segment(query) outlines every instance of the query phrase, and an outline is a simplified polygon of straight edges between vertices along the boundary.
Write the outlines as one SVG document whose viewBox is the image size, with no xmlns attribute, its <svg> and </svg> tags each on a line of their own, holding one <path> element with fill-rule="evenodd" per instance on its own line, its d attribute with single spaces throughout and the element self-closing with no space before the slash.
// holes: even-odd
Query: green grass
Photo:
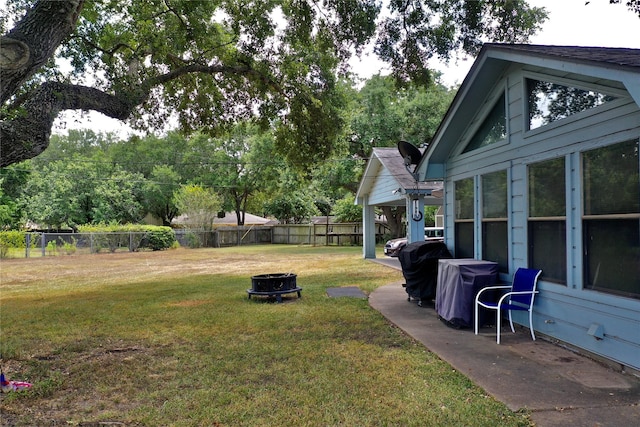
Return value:
<svg viewBox="0 0 640 427">
<path fill-rule="evenodd" d="M 31 381 L 35 386 L 27 392 L 2 394 L 2 416 L 13 425 L 77 425 L 115 420 L 126 425 L 166 426 L 529 426 L 527 415 L 511 412 L 422 346 L 391 325 L 363 299 L 326 297 L 327 287 L 356 285 L 368 293 L 381 285 L 401 281 L 401 273 L 362 259 L 360 248 L 274 246 L 180 250 L 148 253 L 106 254 L 2 261 L 0 265 L 0 341 L 3 369 L 11 378 Z M 296 272 L 303 298 L 291 294 L 281 305 L 262 298 L 246 298 L 252 275 L 278 272 Z"/>
</svg>

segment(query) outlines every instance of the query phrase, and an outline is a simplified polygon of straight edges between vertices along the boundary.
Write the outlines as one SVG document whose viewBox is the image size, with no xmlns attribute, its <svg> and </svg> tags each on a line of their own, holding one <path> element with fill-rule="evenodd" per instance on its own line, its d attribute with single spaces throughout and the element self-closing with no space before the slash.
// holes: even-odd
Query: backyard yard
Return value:
<svg viewBox="0 0 640 427">
<path fill-rule="evenodd" d="M 401 272 L 362 259 L 361 247 L 301 247 L 286 245 L 266 245 L 211 249 L 176 249 L 167 251 L 61 256 L 27 259 L 4 259 L 0 261 L 0 345 L 2 370 L 9 379 L 32 382 L 32 389 L 1 394 L 2 426 L 62 425 L 81 426 L 115 425 L 136 426 L 530 426 L 527 413 L 513 413 L 443 361 L 389 323 L 362 298 L 328 298 L 327 287 L 358 286 L 367 294 L 382 285 L 402 282 Z M 246 297 L 254 274 L 295 272 L 303 297 L 291 294 L 280 304 L 261 297 Z"/>
</svg>

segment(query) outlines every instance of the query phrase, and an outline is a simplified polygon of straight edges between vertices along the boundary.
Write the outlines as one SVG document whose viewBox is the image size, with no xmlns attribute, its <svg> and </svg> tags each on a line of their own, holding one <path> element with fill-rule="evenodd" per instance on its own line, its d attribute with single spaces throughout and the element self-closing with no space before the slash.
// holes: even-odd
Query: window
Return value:
<svg viewBox="0 0 640 427">
<path fill-rule="evenodd" d="M 463 151 L 465 153 L 484 147 L 502 140 L 506 138 L 506 122 L 505 95 L 502 94 L 490 112 Z"/>
<path fill-rule="evenodd" d="M 566 205 L 565 162 L 564 158 L 559 158 L 530 165 L 528 169 L 528 180 L 529 210 L 528 223 L 529 267 L 543 270 L 542 276 L 544 280 L 566 285 Z"/>
<path fill-rule="evenodd" d="M 468 178 L 455 182 L 455 256 L 458 258 L 474 258 L 475 247 L 474 244 L 474 182 L 473 178 Z"/>
<path fill-rule="evenodd" d="M 507 189 L 507 170 L 487 174 L 482 176 L 482 258 L 488 260 L 498 262 L 500 272 L 508 272 L 508 244 Z"/>
<path fill-rule="evenodd" d="M 639 143 L 637 139 L 583 153 L 583 204 L 584 288 L 640 299 L 640 180 Z"/>
<path fill-rule="evenodd" d="M 548 82 L 531 79 L 527 79 L 526 82 L 528 103 L 529 121 L 529 130 L 534 129 L 583 111 L 600 106 L 617 98 L 612 96 L 593 91 L 576 88 Z"/>
</svg>

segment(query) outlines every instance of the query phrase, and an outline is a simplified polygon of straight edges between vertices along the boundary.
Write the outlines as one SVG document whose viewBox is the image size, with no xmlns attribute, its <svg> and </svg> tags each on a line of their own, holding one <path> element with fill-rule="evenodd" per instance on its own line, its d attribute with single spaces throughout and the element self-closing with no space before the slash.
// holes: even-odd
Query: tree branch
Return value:
<svg viewBox="0 0 640 427">
<path fill-rule="evenodd" d="M 16 25 L 12 30 L 3 37 L 0 46 L 0 55 L 2 59 L 0 63 L 0 103 L 4 104 L 18 89 L 22 84 L 39 70 L 54 53 L 62 41 L 68 37 L 74 30 L 78 17 L 83 6 L 85 0 L 68 0 L 64 1 L 47 1 L 37 2 Z M 43 23 L 56 23 L 44 30 Z M 11 44 L 4 44 L 10 40 Z"/>
<path fill-rule="evenodd" d="M 270 85 L 272 89 L 284 95 L 277 84 L 248 65 L 227 66 L 221 65 L 212 66 L 192 64 L 144 81 L 139 87 L 129 91 L 112 94 L 90 87 L 56 82 L 44 82 L 22 105 L 23 113 L 17 118 L 0 122 L 0 167 L 4 167 L 36 156 L 47 148 L 53 122 L 60 112 L 66 110 L 93 110 L 115 119 L 126 120 L 137 106 L 145 102 L 153 88 L 191 73 L 218 74 L 236 74 L 260 80 Z"/>
<path fill-rule="evenodd" d="M 129 116 L 139 101 L 139 98 L 124 96 L 114 96 L 90 87 L 54 82 L 46 82 L 41 85 L 23 105 L 23 112 L 17 118 L 0 122 L 0 168 L 11 164 L 37 156 L 48 146 L 52 126 L 55 119 L 61 111 L 71 109 L 94 110 L 116 119 L 123 120 Z"/>
</svg>

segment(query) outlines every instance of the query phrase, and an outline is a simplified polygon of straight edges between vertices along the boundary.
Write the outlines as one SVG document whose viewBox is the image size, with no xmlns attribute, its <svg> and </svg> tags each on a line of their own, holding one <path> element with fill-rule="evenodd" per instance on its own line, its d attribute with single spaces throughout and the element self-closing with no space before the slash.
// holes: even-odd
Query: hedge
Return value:
<svg viewBox="0 0 640 427">
<path fill-rule="evenodd" d="M 87 225 L 78 227 L 79 233 L 93 233 L 103 235 L 102 243 L 104 247 L 121 246 L 117 241 L 121 238 L 121 234 L 115 233 L 141 233 L 142 235 L 139 243 L 135 249 L 146 248 L 151 249 L 155 251 L 168 249 L 174 247 L 178 243 L 173 229 L 165 226 L 139 225 Z M 26 231 L 0 231 L 0 247 L 5 248 L 13 248 L 22 249 L 26 247 Z M 109 237 L 109 233 L 113 233 L 113 239 Z M 68 235 L 73 236 L 73 232 Z"/>
<path fill-rule="evenodd" d="M 138 248 L 148 248 L 155 251 L 169 249 L 178 243 L 174 231 L 171 227 L 164 226 L 142 225 L 129 224 L 127 225 L 87 225 L 78 227 L 79 231 L 85 233 L 145 233 Z"/>
</svg>

